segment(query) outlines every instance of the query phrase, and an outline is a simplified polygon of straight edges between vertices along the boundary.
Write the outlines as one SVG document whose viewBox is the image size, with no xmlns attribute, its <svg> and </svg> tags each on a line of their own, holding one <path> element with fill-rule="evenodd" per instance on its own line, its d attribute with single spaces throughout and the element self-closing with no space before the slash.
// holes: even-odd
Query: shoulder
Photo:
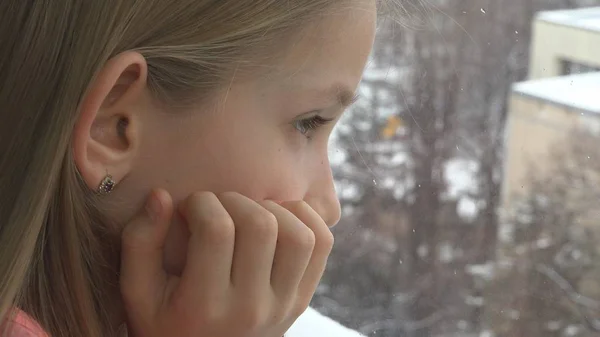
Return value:
<svg viewBox="0 0 600 337">
<path fill-rule="evenodd" d="M 48 337 L 47 333 L 40 327 L 38 323 L 25 313 L 22 311 L 18 311 L 11 321 L 7 321 L 8 328 L 7 333 L 8 331 L 7 337 Z"/>
<path fill-rule="evenodd" d="M 365 337 L 358 332 L 345 327 L 339 323 L 321 314 L 314 309 L 309 307 L 295 322 L 285 335 L 285 337 L 321 337 L 319 336 L 327 337 L 331 336 L 342 337 Z"/>
</svg>

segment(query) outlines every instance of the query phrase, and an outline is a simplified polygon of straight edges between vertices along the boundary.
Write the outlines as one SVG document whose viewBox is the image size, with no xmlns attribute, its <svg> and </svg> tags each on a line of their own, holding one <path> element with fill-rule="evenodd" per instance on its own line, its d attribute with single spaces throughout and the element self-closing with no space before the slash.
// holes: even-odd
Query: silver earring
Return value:
<svg viewBox="0 0 600 337">
<path fill-rule="evenodd" d="M 107 194 L 111 193 L 114 188 L 116 184 L 116 183 L 111 175 L 107 174 L 101 182 L 98 188 L 98 192 L 101 194 Z"/>
</svg>

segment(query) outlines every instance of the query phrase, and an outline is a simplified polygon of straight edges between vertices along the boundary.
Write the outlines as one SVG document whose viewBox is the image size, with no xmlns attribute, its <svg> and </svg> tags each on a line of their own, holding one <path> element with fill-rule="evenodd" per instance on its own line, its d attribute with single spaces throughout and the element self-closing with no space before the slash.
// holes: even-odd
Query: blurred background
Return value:
<svg viewBox="0 0 600 337">
<path fill-rule="evenodd" d="M 369 336 L 518 337 L 577 337 L 600 336 L 600 6 L 599 0 L 412 0 L 407 0 L 401 25 L 391 21 L 380 21 L 379 37 L 360 88 L 361 99 L 347 114 L 332 139 L 331 156 L 344 216 L 334 231 L 337 241 L 325 276 L 313 301 L 314 308 Z"/>
</svg>

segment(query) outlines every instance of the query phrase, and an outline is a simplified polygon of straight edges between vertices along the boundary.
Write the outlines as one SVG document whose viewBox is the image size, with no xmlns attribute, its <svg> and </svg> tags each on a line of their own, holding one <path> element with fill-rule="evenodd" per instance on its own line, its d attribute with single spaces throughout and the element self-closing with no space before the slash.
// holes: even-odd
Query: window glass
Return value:
<svg viewBox="0 0 600 337">
<path fill-rule="evenodd" d="M 318 310 L 369 336 L 542 337 L 584 337 L 600 335 L 600 7 L 600 1 L 556 0 L 479 0 L 448 1 L 412 1 L 400 26 L 388 20 L 379 22 L 379 36 L 360 89 L 361 98 L 347 114 L 332 139 L 331 154 L 334 174 L 343 209 L 342 222 L 335 228 L 336 244 L 323 280 L 312 303 Z"/>
</svg>

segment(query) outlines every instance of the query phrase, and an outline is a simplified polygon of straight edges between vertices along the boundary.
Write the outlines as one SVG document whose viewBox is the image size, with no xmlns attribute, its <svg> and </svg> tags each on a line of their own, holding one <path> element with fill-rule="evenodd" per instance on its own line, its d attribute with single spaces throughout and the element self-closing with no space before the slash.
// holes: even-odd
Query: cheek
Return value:
<svg viewBox="0 0 600 337">
<path fill-rule="evenodd" d="M 284 201 L 301 200 L 306 192 L 308 186 L 307 175 L 304 169 L 304 162 L 294 153 L 280 151 L 267 160 L 261 168 L 258 168 L 255 174 L 256 182 L 255 190 L 260 191 L 259 198 L 273 200 Z"/>
<path fill-rule="evenodd" d="M 285 142 L 287 141 L 276 133 L 269 137 L 250 137 L 230 143 L 239 145 L 220 149 L 220 151 L 211 154 L 209 161 L 204 163 L 209 165 L 199 171 L 208 172 L 206 184 L 211 186 L 210 191 L 217 192 L 234 191 L 256 200 L 272 199 L 283 200 L 292 200 L 301 198 L 306 188 L 306 175 L 303 170 L 305 160 L 301 155 L 303 151 L 298 151 Z M 222 153 L 228 153 L 224 157 Z"/>
<path fill-rule="evenodd" d="M 254 200 L 272 200 L 279 201 L 302 200 L 306 194 L 308 182 L 299 162 L 291 154 L 284 155 L 283 150 L 272 153 L 263 153 L 263 158 L 254 157 L 250 161 L 250 157 L 242 153 L 238 156 L 232 155 L 223 160 L 207 161 L 212 164 L 201 169 L 202 176 L 212 179 L 196 179 L 194 184 L 190 184 L 179 190 L 175 199 L 180 202 L 190 194 L 196 191 L 210 191 L 217 194 L 222 192 L 233 191 L 246 196 Z M 175 216 L 169 231 L 165 248 L 165 269 L 171 274 L 180 275 L 184 267 L 186 259 L 188 242 L 190 234 L 185 223 L 180 217 Z"/>
</svg>

